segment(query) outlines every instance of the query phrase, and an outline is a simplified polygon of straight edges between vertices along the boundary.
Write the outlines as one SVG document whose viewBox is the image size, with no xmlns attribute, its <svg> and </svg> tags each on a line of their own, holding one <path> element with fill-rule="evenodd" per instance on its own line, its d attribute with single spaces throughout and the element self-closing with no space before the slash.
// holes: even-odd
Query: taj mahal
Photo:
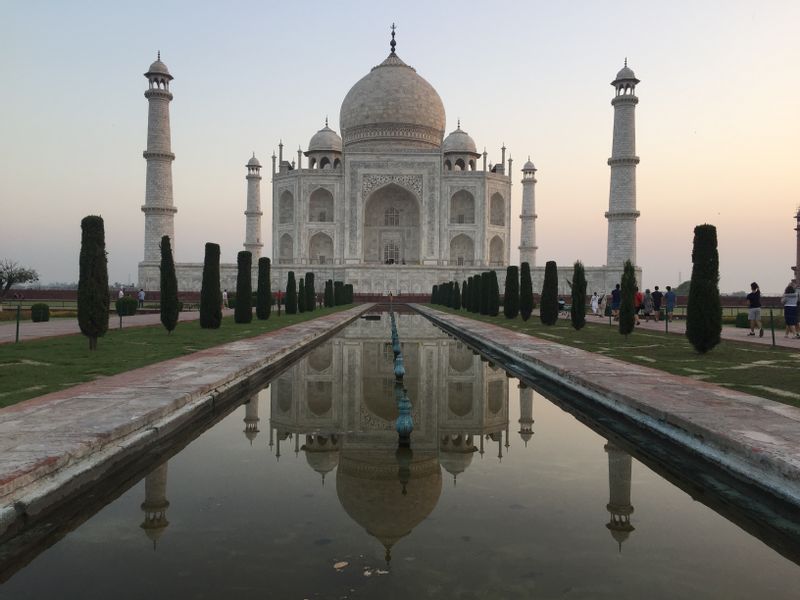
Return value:
<svg viewBox="0 0 800 600">
<path fill-rule="evenodd" d="M 496 270 L 502 287 L 512 245 L 519 247 L 520 261 L 530 263 L 535 292 L 541 289 L 544 269 L 537 261 L 535 191 L 537 169 L 529 158 L 521 168 L 522 202 L 521 215 L 511 215 L 513 162 L 503 145 L 498 163 L 492 165 L 460 122 L 447 136 L 445 107 L 435 88 L 397 55 L 394 29 L 388 56 L 351 87 L 342 102 L 339 114 L 340 135 L 327 124 L 311 136 L 306 150 L 298 149 L 296 157 L 285 155 L 282 142 L 271 158 L 271 205 L 272 247 L 268 255 L 262 241 L 261 164 L 254 154 L 246 163 L 245 250 L 252 252 L 255 284 L 257 259 L 265 254 L 272 258 L 272 289 L 282 289 L 289 271 L 313 271 L 318 281 L 333 279 L 352 284 L 356 293 L 428 293 L 434 284 L 465 278 L 490 269 Z M 636 174 L 635 135 L 636 77 L 626 63 L 614 80 L 614 118 L 609 201 L 607 210 L 608 234 L 606 265 L 585 267 L 590 289 L 611 290 L 620 279 L 624 260 L 636 261 Z M 173 202 L 171 166 L 173 159 L 169 119 L 171 73 L 159 56 L 145 74 L 150 86 L 144 93 L 149 102 L 146 173 L 144 258 L 138 269 L 139 285 L 149 291 L 159 288 L 160 239 L 168 234 L 175 248 L 175 206 Z M 176 267 L 181 292 L 201 289 L 202 263 L 180 263 Z M 235 288 L 236 264 L 221 265 L 221 286 Z M 511 218 L 521 218 L 520 240 L 511 240 Z M 572 275 L 572 264 L 559 268 L 559 279 L 564 282 Z"/>
</svg>

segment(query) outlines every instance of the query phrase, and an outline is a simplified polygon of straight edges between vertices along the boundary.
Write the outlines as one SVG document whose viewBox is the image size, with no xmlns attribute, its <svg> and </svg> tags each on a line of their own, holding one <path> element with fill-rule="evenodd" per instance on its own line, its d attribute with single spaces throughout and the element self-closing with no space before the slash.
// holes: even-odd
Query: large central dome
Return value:
<svg viewBox="0 0 800 600">
<path fill-rule="evenodd" d="M 375 67 L 352 87 L 342 103 L 340 114 L 340 124 L 345 147 L 360 150 L 397 148 L 437 149 L 441 146 L 445 125 L 445 113 L 442 101 L 435 89 L 411 67 L 405 64 L 393 51 L 381 64 Z"/>
</svg>

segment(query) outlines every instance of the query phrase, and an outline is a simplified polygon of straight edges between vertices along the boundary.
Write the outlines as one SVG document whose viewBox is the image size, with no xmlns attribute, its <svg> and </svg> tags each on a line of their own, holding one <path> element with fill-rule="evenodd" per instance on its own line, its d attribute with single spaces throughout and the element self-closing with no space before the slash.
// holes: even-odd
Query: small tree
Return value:
<svg viewBox="0 0 800 600">
<path fill-rule="evenodd" d="M 293 271 L 289 271 L 288 273 L 285 302 L 285 310 L 286 314 L 296 314 L 298 310 L 297 297 L 297 290 L 296 286 L 295 275 Z"/>
<path fill-rule="evenodd" d="M 516 318 L 519 313 L 519 303 L 520 299 L 519 286 L 519 272 L 518 267 L 512 265 L 507 267 L 507 272 L 504 290 L 503 305 L 505 318 L 512 319 Z"/>
<path fill-rule="evenodd" d="M 437 304 L 438 298 L 437 299 L 438 289 L 438 285 L 434 284 L 432 288 L 430 303 L 433 304 Z"/>
<path fill-rule="evenodd" d="M 483 278 L 481 274 L 476 274 L 473 278 L 474 288 L 471 292 L 472 300 L 471 309 L 473 313 L 480 313 L 481 304 L 483 295 L 482 290 L 482 286 Z"/>
<path fill-rule="evenodd" d="M 234 317 L 235 322 L 241 324 L 251 323 L 252 319 L 252 253 L 249 251 L 240 251 L 237 255 L 237 274 L 236 297 Z"/>
<path fill-rule="evenodd" d="M 329 279 L 325 284 L 324 299 L 324 303 L 326 307 L 334 307 L 334 298 L 333 281 Z"/>
<path fill-rule="evenodd" d="M 468 280 L 463 280 L 461 290 L 461 309 L 468 310 L 467 306 L 469 301 L 469 297 Z"/>
<path fill-rule="evenodd" d="M 200 324 L 201 328 L 215 329 L 220 327 L 222 318 L 222 301 L 220 281 L 220 245 L 213 243 L 206 243 L 201 289 L 200 308 Z"/>
<path fill-rule="evenodd" d="M 489 315 L 490 303 L 491 285 L 489 272 L 483 272 L 481 275 L 481 286 L 480 309 L 480 315 Z"/>
<path fill-rule="evenodd" d="M 530 266 L 528 262 L 524 262 L 521 264 L 520 287 L 520 314 L 524 322 L 528 320 L 533 310 L 533 299 L 532 282 L 530 270 Z"/>
<path fill-rule="evenodd" d="M 344 289 L 342 281 L 335 281 L 333 289 L 334 305 L 339 306 L 344 304 Z"/>
<path fill-rule="evenodd" d="M 351 284 L 345 284 L 344 289 L 345 298 L 346 304 L 353 304 L 354 300 L 353 285 Z"/>
<path fill-rule="evenodd" d="M 305 307 L 306 311 L 314 311 L 316 307 L 315 277 L 313 272 L 307 272 L 305 275 L 305 288 L 306 298 Z"/>
<path fill-rule="evenodd" d="M 298 284 L 298 312 L 303 314 L 306 310 L 306 303 L 307 295 L 306 297 L 304 278 L 300 277 Z"/>
<path fill-rule="evenodd" d="M 718 286 L 719 278 L 719 262 L 716 227 L 712 225 L 705 224 L 695 227 L 692 256 L 693 267 L 687 305 L 686 336 L 697 352 L 703 354 L 709 351 L 720 343 L 722 324 L 721 305 Z"/>
<path fill-rule="evenodd" d="M 461 292 L 459 287 L 459 283 L 456 281 L 454 284 L 453 303 L 452 307 L 456 310 L 460 310 L 462 306 L 461 303 Z"/>
<path fill-rule="evenodd" d="M 81 332 L 89 339 L 89 350 L 97 350 L 97 337 L 102 337 L 108 329 L 110 301 L 108 283 L 107 258 L 105 246 L 103 217 L 95 216 L 87 216 L 81 222 L 82 235 L 79 265 L 78 302 L 78 319 Z"/>
<path fill-rule="evenodd" d="M 571 321 L 574 329 L 579 330 L 584 327 L 586 323 L 585 317 L 586 305 L 586 292 L 587 284 L 585 276 L 585 270 L 581 261 L 576 261 L 574 265 L 572 284 L 571 309 Z"/>
<path fill-rule="evenodd" d="M 166 330 L 170 333 L 175 329 L 178 321 L 179 310 L 177 280 L 173 255 L 169 236 L 166 235 L 162 237 L 160 248 L 161 252 L 160 273 L 160 319 Z"/>
<path fill-rule="evenodd" d="M 261 257 L 258 262 L 258 281 L 256 311 L 256 315 L 259 320 L 265 320 L 269 318 L 271 311 L 272 296 L 271 291 L 271 270 L 270 259 L 266 257 Z"/>
<path fill-rule="evenodd" d="M 491 316 L 497 316 L 499 313 L 499 285 L 496 270 L 492 270 L 488 272 L 489 285 L 488 314 Z"/>
<path fill-rule="evenodd" d="M 626 260 L 624 264 L 620 290 L 619 329 L 620 334 L 627 336 L 634 330 L 636 315 L 635 317 L 634 300 L 636 282 L 634 266 L 630 260 Z"/>
<path fill-rule="evenodd" d="M 8 259 L 2 259 L 0 262 L 0 298 L 5 297 L 8 291 L 13 285 L 22 284 L 38 281 L 38 275 L 35 270 L 19 266 L 17 263 Z"/>
<path fill-rule="evenodd" d="M 545 266 L 545 271 L 540 303 L 540 319 L 543 324 L 548 325 L 553 325 L 557 322 L 558 316 L 558 280 L 557 265 L 555 261 L 548 261 Z"/>
</svg>

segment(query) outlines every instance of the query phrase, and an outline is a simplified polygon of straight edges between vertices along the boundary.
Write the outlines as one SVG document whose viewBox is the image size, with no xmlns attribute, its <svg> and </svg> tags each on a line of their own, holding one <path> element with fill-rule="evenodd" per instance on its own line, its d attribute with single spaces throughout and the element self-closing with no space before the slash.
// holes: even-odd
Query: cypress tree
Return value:
<svg viewBox="0 0 800 600">
<path fill-rule="evenodd" d="M 252 319 L 252 253 L 249 251 L 240 251 L 237 255 L 237 270 L 236 301 L 234 309 L 234 322 L 241 324 L 251 323 Z"/>
<path fill-rule="evenodd" d="M 461 308 L 468 311 L 467 306 L 469 298 L 468 281 L 464 279 L 462 283 L 461 294 Z"/>
<path fill-rule="evenodd" d="M 503 306 L 505 318 L 512 319 L 517 317 L 519 310 L 520 293 L 519 292 L 519 270 L 517 266 L 512 265 L 507 267 L 507 271 L 504 292 Z"/>
<path fill-rule="evenodd" d="M 704 354 L 719 344 L 722 325 L 721 316 L 721 304 L 718 287 L 719 275 L 719 263 L 716 227 L 712 225 L 704 224 L 695 226 L 692 256 L 693 265 L 687 307 L 686 335 L 692 345 L 698 353 Z"/>
<path fill-rule="evenodd" d="M 430 303 L 433 304 L 437 304 L 438 285 L 434 284 L 432 288 Z"/>
<path fill-rule="evenodd" d="M 353 304 L 354 301 L 353 286 L 352 284 L 347 284 L 344 286 L 345 292 L 345 298 L 346 304 Z"/>
<path fill-rule="evenodd" d="M 497 316 L 499 313 L 499 285 L 496 271 L 492 269 L 489 273 L 489 278 L 490 286 L 488 312 L 490 316 Z"/>
<path fill-rule="evenodd" d="M 627 336 L 634 330 L 635 324 L 634 298 L 636 283 L 635 273 L 633 265 L 629 259 L 624 264 L 623 274 L 621 281 L 621 299 L 619 313 L 619 333 Z"/>
<path fill-rule="evenodd" d="M 489 299 L 491 291 L 491 285 L 489 277 L 489 272 L 482 272 L 481 277 L 480 315 L 489 315 Z"/>
<path fill-rule="evenodd" d="M 256 315 L 259 320 L 265 320 L 269 318 L 271 310 L 272 296 L 270 286 L 271 286 L 270 259 L 266 257 L 261 257 L 258 262 L 258 283 L 257 294 Z"/>
<path fill-rule="evenodd" d="M 533 310 L 533 299 L 532 282 L 530 270 L 530 266 L 528 262 L 524 262 L 521 264 L 520 287 L 520 314 L 524 322 L 528 320 Z"/>
<path fill-rule="evenodd" d="M 297 302 L 297 293 L 295 275 L 293 271 L 288 271 L 285 301 L 285 310 L 286 314 L 296 314 L 298 309 Z"/>
<path fill-rule="evenodd" d="M 555 261 L 548 261 L 546 265 L 540 304 L 540 319 L 543 324 L 548 325 L 554 325 L 558 318 L 558 281 L 557 266 Z"/>
<path fill-rule="evenodd" d="M 461 303 L 461 293 L 459 288 L 459 284 L 456 280 L 454 283 L 453 306 L 451 307 L 457 310 L 460 310 L 462 306 Z"/>
<path fill-rule="evenodd" d="M 307 272 L 305 275 L 305 284 L 306 300 L 305 307 L 306 311 L 314 311 L 316 307 L 315 277 L 313 272 Z"/>
<path fill-rule="evenodd" d="M 480 312 L 481 301 L 482 295 L 482 281 L 483 279 L 481 274 L 477 274 L 473 276 L 474 289 L 471 293 L 472 299 L 471 307 L 471 311 L 476 314 Z"/>
<path fill-rule="evenodd" d="M 174 260 L 169 236 L 162 236 L 160 247 L 161 254 L 160 273 L 160 319 L 166 330 L 170 333 L 175 329 L 178 321 L 179 311 L 177 281 Z"/>
<path fill-rule="evenodd" d="M 585 326 L 586 322 L 585 318 L 586 304 L 586 290 L 587 284 L 584 267 L 581 261 L 576 261 L 574 265 L 572 284 L 571 309 L 571 321 L 574 329 L 579 330 Z"/>
<path fill-rule="evenodd" d="M 334 307 L 334 302 L 333 281 L 328 279 L 325 284 L 324 299 L 324 305 L 327 307 Z"/>
<path fill-rule="evenodd" d="M 453 284 L 451 280 L 445 284 L 445 292 L 446 296 L 445 301 L 445 306 L 452 308 L 453 300 Z"/>
<path fill-rule="evenodd" d="M 201 328 L 215 329 L 220 327 L 222 316 L 222 298 L 220 282 L 220 245 L 213 243 L 206 243 L 204 261 L 201 290 L 200 307 L 200 324 Z"/>
<path fill-rule="evenodd" d="M 343 285 L 343 281 L 335 281 L 333 285 L 333 289 L 334 305 L 339 306 L 344 304 Z"/>
<path fill-rule="evenodd" d="M 81 224 L 82 236 L 79 263 L 78 306 L 78 318 L 80 330 L 89 340 L 89 350 L 97 350 L 97 337 L 102 337 L 108 329 L 110 301 L 108 282 L 107 257 L 105 247 L 104 223 L 102 217 L 92 215 L 82 219 Z"/>
<path fill-rule="evenodd" d="M 298 312 L 302 313 L 306 311 L 306 303 L 307 295 L 306 295 L 304 278 L 300 277 L 298 284 Z"/>
</svg>

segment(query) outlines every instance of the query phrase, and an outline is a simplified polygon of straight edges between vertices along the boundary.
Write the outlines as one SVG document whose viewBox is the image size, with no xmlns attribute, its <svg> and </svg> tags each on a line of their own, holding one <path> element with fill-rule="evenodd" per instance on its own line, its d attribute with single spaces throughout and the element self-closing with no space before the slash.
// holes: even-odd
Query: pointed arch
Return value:
<svg viewBox="0 0 800 600">
<path fill-rule="evenodd" d="M 285 264 L 290 264 L 293 262 L 294 252 L 294 242 L 292 236 L 285 232 L 280 238 L 279 247 L 279 262 Z"/>
<path fill-rule="evenodd" d="M 329 222 L 334 220 L 334 201 L 333 194 L 327 189 L 321 187 L 316 189 L 310 194 L 309 203 L 308 220 L 311 222 Z"/>
<path fill-rule="evenodd" d="M 292 193 L 286 189 L 285 191 L 281 193 L 279 200 L 279 223 L 290 223 L 294 222 L 294 199 Z"/>
<path fill-rule="evenodd" d="M 490 203 L 490 225 L 503 226 L 506 224 L 506 218 L 505 201 L 503 197 L 500 193 L 496 193 L 491 196 Z"/>
<path fill-rule="evenodd" d="M 472 238 L 465 234 L 459 234 L 452 239 L 450 243 L 450 265 L 467 266 L 474 264 L 474 242 Z"/>
<path fill-rule="evenodd" d="M 334 247 L 332 238 L 328 234 L 321 232 L 316 232 L 309 240 L 309 251 L 308 256 L 312 263 L 325 264 L 331 264 L 333 260 Z"/>
<path fill-rule="evenodd" d="M 463 189 L 454 193 L 450 201 L 450 224 L 473 224 L 475 221 L 475 197 L 469 192 Z"/>
<path fill-rule="evenodd" d="M 489 251 L 489 260 L 491 265 L 502 265 L 504 261 L 504 244 L 502 238 L 499 236 L 495 236 L 490 240 Z"/>
</svg>

